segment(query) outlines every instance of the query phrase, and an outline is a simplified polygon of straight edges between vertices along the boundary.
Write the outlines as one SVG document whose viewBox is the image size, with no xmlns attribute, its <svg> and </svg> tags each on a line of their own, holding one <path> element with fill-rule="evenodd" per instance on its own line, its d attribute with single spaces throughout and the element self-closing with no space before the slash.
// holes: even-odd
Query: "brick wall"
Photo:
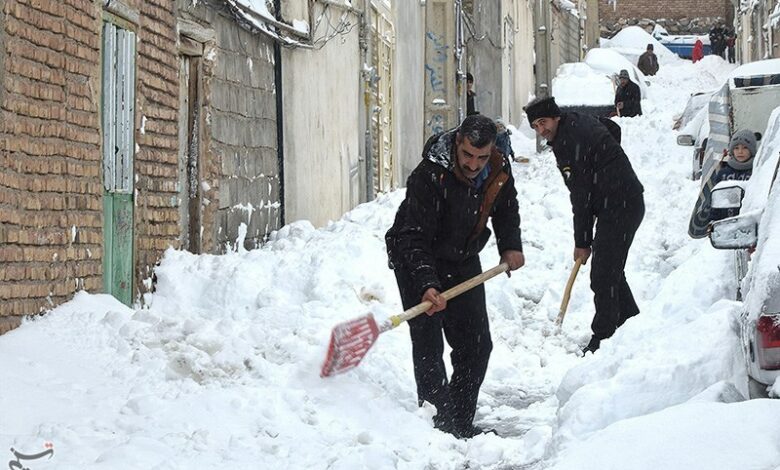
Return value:
<svg viewBox="0 0 780 470">
<path fill-rule="evenodd" d="M 70 299 L 75 290 L 102 291 L 103 228 L 101 138 L 100 116 L 102 0 L 0 0 L 0 209 L 0 333 L 18 325 L 21 315 L 34 314 Z M 169 0 L 124 0 L 125 4 L 139 12 L 138 25 L 129 25 L 139 36 L 136 60 L 136 145 L 135 257 L 136 293 L 141 292 L 154 264 L 169 245 L 178 246 L 177 156 L 178 78 L 174 7 Z"/>
<path fill-rule="evenodd" d="M 140 26 L 137 30 L 139 41 L 137 51 L 136 139 L 138 150 L 135 156 L 136 190 L 135 218 L 136 292 L 144 292 L 144 280 L 151 278 L 152 270 L 167 246 L 179 247 L 178 156 L 178 145 L 179 74 L 175 9 L 172 0 L 138 0 L 134 4 L 140 11 Z"/>
<path fill-rule="evenodd" d="M 639 24 L 642 20 L 649 20 L 639 26 L 645 26 L 649 23 L 657 22 L 663 25 L 667 24 L 672 27 L 666 29 L 687 29 L 696 32 L 704 32 L 716 19 L 729 22 L 733 17 L 733 6 L 730 0 L 660 0 L 656 1 L 636 0 L 617 0 L 615 9 L 608 0 L 599 0 L 599 20 L 601 25 L 607 29 L 613 29 L 613 25 L 619 22 L 623 25 Z"/>
<path fill-rule="evenodd" d="M 76 289 L 101 290 L 102 228 L 100 140 L 98 111 L 100 75 L 100 10 L 94 1 L 5 0 L 2 5 L 3 24 L 1 41 L 2 89 L 0 96 L 0 266 L 0 333 L 19 323 L 18 315 L 35 313 L 67 300 Z"/>
<path fill-rule="evenodd" d="M 633 18 L 674 19 L 700 17 L 714 17 L 718 16 L 725 17 L 728 10 L 732 8 L 730 0 L 657 0 L 652 2 L 645 0 L 617 0 L 615 10 L 608 0 L 599 0 L 599 18 L 611 20 L 622 18 Z"/>
</svg>

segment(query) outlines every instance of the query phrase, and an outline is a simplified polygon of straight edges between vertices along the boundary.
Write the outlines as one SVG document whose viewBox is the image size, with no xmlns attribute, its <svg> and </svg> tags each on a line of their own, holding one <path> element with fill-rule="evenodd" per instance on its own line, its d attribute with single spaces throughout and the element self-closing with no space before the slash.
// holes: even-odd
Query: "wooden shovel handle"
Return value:
<svg viewBox="0 0 780 470">
<path fill-rule="evenodd" d="M 556 320 L 556 325 L 561 325 L 563 321 L 568 305 L 570 298 L 572 287 L 580 267 L 583 262 L 583 258 L 578 258 L 575 263 L 573 267 L 567 282 L 561 304 L 558 316 Z"/>
<path fill-rule="evenodd" d="M 509 267 L 508 263 L 502 263 L 497 266 L 457 285 L 445 291 L 441 294 L 447 301 L 483 283 L 497 275 L 508 271 Z M 429 301 L 425 301 L 407 310 L 401 314 L 390 317 L 390 328 L 396 327 L 402 323 L 415 317 L 428 310 L 433 304 Z"/>
</svg>

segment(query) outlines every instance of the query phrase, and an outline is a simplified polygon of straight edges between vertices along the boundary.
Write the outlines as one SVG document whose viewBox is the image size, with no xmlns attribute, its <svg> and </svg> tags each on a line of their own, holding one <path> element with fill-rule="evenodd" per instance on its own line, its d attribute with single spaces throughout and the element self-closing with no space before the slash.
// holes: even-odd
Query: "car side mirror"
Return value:
<svg viewBox="0 0 780 470">
<path fill-rule="evenodd" d="M 695 143 L 695 139 L 690 135 L 682 134 L 677 136 L 677 144 L 683 146 L 693 146 Z"/>
<path fill-rule="evenodd" d="M 729 184 L 729 182 L 723 182 L 718 184 L 711 192 L 711 207 L 714 209 L 737 209 L 741 208 L 745 190 L 740 185 Z M 726 184 L 722 186 L 723 183 L 727 183 Z"/>
<path fill-rule="evenodd" d="M 711 223 L 709 236 L 712 246 L 717 249 L 740 249 L 752 247 L 756 245 L 758 237 L 758 225 L 756 221 L 753 217 L 732 217 Z"/>
</svg>

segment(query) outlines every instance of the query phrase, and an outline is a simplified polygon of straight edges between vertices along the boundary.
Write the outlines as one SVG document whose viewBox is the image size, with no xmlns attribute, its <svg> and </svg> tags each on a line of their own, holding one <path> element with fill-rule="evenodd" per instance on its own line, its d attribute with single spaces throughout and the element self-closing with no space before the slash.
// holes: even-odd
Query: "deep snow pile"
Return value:
<svg viewBox="0 0 780 470">
<path fill-rule="evenodd" d="M 581 359 L 576 353 L 588 337 L 593 310 L 586 265 L 579 275 L 562 332 L 552 327 L 572 261 L 571 208 L 551 153 L 530 154 L 534 144 L 525 122 L 514 123 L 513 143 L 517 154 L 530 156 L 530 163 L 515 165 L 527 265 L 510 278 L 502 276 L 486 284 L 494 349 L 477 410 L 477 423 L 497 429 L 502 436 L 485 435 L 463 442 L 431 428 L 431 407 L 417 408 L 407 327 L 383 334 L 358 369 L 323 381 L 317 376 L 332 325 L 370 311 L 381 318 L 402 310 L 393 276 L 386 266 L 383 238 L 404 191 L 388 193 L 318 230 L 306 222 L 296 222 L 275 233 L 262 249 L 209 256 L 168 250 L 157 272 L 159 283 L 148 308 L 131 310 L 107 296 L 82 294 L 53 312 L 0 338 L 0 444 L 29 453 L 38 452 L 44 440 L 55 443 L 55 456 L 49 461 L 36 461 L 34 468 L 126 469 L 145 468 L 397 468 L 402 469 L 449 468 L 662 468 L 666 469 L 763 468 L 780 461 L 780 405 L 771 401 L 736 402 L 744 375 L 732 318 L 737 307 L 730 289 L 730 257 L 686 236 L 687 219 L 699 184 L 687 179 L 690 149 L 676 146 L 671 124 L 692 90 L 713 88 L 730 67 L 707 59 L 695 65 L 685 62 L 665 66 L 652 81 L 654 101 L 645 100 L 643 117 L 621 119 L 624 146 L 646 189 L 647 214 L 628 260 L 627 275 L 642 310 L 595 354 Z M 493 242 L 481 254 L 484 269 L 499 262 Z"/>
<path fill-rule="evenodd" d="M 632 63 L 636 63 L 640 55 L 645 52 L 648 44 L 653 44 L 655 53 L 661 66 L 675 63 L 681 60 L 677 55 L 672 52 L 642 28 L 638 26 L 630 26 L 623 29 L 610 39 L 600 39 L 600 47 L 615 50 L 630 59 Z"/>
</svg>

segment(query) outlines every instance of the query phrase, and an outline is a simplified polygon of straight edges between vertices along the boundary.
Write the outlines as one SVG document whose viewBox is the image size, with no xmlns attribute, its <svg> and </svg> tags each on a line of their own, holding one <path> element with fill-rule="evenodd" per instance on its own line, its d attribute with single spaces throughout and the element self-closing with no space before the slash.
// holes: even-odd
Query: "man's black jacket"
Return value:
<svg viewBox="0 0 780 470">
<path fill-rule="evenodd" d="M 630 80 L 628 80 L 626 86 L 618 86 L 616 91 L 615 100 L 615 106 L 619 102 L 624 102 L 623 108 L 619 110 L 622 117 L 634 117 L 642 114 L 641 105 L 641 91 L 638 85 Z"/>
<path fill-rule="evenodd" d="M 491 232 L 486 226 L 487 218 L 491 217 L 499 253 L 508 250 L 522 251 L 520 224 L 516 191 L 509 161 L 495 149 L 489 161 L 490 173 L 479 189 L 458 170 L 455 153 L 456 129 L 431 137 L 425 145 L 422 161 L 408 177 L 406 197 L 399 208 L 393 225 L 386 234 L 388 257 L 392 268 L 403 270 L 409 274 L 420 296 L 430 287 L 442 290 L 437 268 L 442 261 L 448 264 L 458 264 L 480 252 L 488 240 Z"/>
<path fill-rule="evenodd" d="M 643 193 L 643 188 L 622 148 L 615 140 L 604 125 L 592 116 L 575 113 L 564 113 L 559 122 L 555 139 L 551 143 L 558 167 L 569 190 L 573 213 L 575 247 L 586 248 L 591 246 L 593 238 L 594 219 L 605 212 L 619 210 L 625 206 L 625 202 Z"/>
</svg>

